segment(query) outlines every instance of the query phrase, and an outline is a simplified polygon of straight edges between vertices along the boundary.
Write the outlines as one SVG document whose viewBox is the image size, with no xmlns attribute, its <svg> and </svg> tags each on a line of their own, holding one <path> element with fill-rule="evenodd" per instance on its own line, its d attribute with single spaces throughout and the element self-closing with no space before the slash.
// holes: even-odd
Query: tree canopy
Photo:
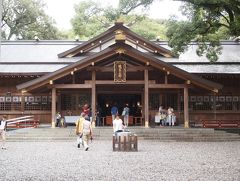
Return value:
<svg viewBox="0 0 240 181">
<path fill-rule="evenodd" d="M 218 56 L 221 52 L 220 39 L 228 39 L 232 37 L 238 37 L 240 34 L 240 0 L 178 0 L 185 3 L 182 7 L 182 13 L 187 17 L 187 21 L 178 21 L 172 18 L 168 25 L 167 36 L 169 39 L 169 45 L 173 48 L 173 52 L 177 54 L 182 52 L 186 50 L 190 42 L 194 40 L 198 43 L 199 47 L 196 54 L 200 55 L 206 54 L 207 58 L 213 62 L 217 61 Z M 147 7 L 154 1 L 152 0 L 125 0 L 125 7 L 130 10 L 137 8 L 132 4 L 140 4 L 140 6 Z"/>
<path fill-rule="evenodd" d="M 75 6 L 75 11 L 76 13 L 72 20 L 71 20 L 74 32 L 77 35 L 82 39 L 88 39 L 95 36 L 104 31 L 112 25 L 118 20 L 120 19 L 131 29 L 140 35 L 146 38 L 151 39 L 155 39 L 158 37 L 162 39 L 166 39 L 166 25 L 167 25 L 166 21 L 160 20 L 154 20 L 149 18 L 143 14 L 140 15 L 132 12 L 136 7 L 143 6 L 143 2 L 135 0 L 130 3 L 126 0 L 119 0 L 119 6 L 116 8 L 111 7 L 111 6 L 103 8 L 97 3 L 93 1 L 85 1 L 81 2 Z"/>
<path fill-rule="evenodd" d="M 44 12 L 44 5 L 41 0 L 4 0 L 2 6 L 3 9 L 2 14 L 2 38 L 7 40 L 19 38 L 22 39 L 32 39 L 36 36 L 41 39 L 55 39 L 59 38 L 58 29 L 54 26 L 55 24 L 54 20 L 50 17 Z"/>
</svg>

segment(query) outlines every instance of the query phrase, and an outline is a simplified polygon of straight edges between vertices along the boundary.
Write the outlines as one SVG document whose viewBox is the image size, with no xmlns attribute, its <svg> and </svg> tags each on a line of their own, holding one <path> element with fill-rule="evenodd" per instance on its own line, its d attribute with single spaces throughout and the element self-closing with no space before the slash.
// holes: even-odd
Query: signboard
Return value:
<svg viewBox="0 0 240 181">
<path fill-rule="evenodd" d="M 117 83 L 122 83 L 126 82 L 126 61 L 115 61 L 114 64 L 114 82 Z"/>
</svg>

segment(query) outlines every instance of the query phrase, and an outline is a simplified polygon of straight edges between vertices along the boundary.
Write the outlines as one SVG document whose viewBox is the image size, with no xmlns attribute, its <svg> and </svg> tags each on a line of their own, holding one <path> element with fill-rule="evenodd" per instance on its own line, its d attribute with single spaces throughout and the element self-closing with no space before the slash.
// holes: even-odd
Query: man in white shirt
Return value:
<svg viewBox="0 0 240 181">
<path fill-rule="evenodd" d="M 6 149 L 5 145 L 6 139 L 6 130 L 7 120 L 6 122 L 7 117 L 5 114 L 2 118 L 2 120 L 0 120 L 0 133 L 2 145 L 2 149 Z"/>
<path fill-rule="evenodd" d="M 119 117 L 117 114 L 116 117 L 113 121 L 113 131 L 115 135 L 116 139 L 117 138 L 117 134 L 118 132 L 122 132 L 124 127 L 123 126 L 123 122 Z"/>
</svg>

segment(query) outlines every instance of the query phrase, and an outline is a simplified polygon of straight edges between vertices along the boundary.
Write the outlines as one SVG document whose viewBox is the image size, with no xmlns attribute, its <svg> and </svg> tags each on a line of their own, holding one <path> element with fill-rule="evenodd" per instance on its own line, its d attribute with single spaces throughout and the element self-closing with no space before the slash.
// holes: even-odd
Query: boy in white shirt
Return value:
<svg viewBox="0 0 240 181">
<path fill-rule="evenodd" d="M 119 132 L 123 132 L 123 128 L 124 129 L 122 118 L 121 120 L 118 115 L 117 115 L 115 119 L 113 121 L 113 131 L 115 135 L 115 138 L 117 138 L 117 133 Z"/>
</svg>

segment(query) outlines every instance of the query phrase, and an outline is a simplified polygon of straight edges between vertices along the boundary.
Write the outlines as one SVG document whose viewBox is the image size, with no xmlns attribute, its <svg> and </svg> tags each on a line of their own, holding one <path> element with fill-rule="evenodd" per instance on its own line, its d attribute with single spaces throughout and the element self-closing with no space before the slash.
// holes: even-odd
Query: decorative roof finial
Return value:
<svg viewBox="0 0 240 181">
<path fill-rule="evenodd" d="M 125 41 L 126 40 L 126 36 L 122 30 L 119 29 L 115 31 L 115 40 L 118 41 Z"/>
</svg>

